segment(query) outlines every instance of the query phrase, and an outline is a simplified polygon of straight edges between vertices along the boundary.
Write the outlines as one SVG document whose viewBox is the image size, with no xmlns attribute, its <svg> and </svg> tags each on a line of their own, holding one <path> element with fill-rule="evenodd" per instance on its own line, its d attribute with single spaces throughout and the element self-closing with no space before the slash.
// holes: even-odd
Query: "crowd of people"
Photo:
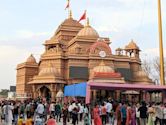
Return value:
<svg viewBox="0 0 166 125">
<path fill-rule="evenodd" d="M 72 103 L 64 104 L 54 101 L 49 102 L 44 99 L 39 99 L 39 98 L 35 100 L 31 99 L 23 101 L 4 101 L 0 102 L 0 123 L 6 125 L 58 125 L 58 123 L 63 122 L 63 125 L 67 125 L 67 122 L 69 125 L 69 123 L 74 125 L 79 124 L 79 122 L 86 124 L 84 125 L 88 125 L 90 124 L 89 117 L 89 111 L 88 106 L 80 102 L 77 102 L 73 101 Z"/>
<path fill-rule="evenodd" d="M 69 124 L 78 125 L 82 125 L 82 123 L 85 125 L 93 125 L 91 124 L 98 125 L 141 125 L 166 125 L 166 104 L 160 103 L 148 103 L 148 104 L 143 101 L 140 103 L 131 103 L 127 101 L 125 102 L 119 102 L 111 100 L 100 102 L 95 103 L 95 105 L 87 105 L 81 101 L 74 101 L 70 103 L 64 104 L 59 102 L 53 101 L 49 102 L 42 99 L 35 100 L 31 99 L 30 100 L 20 101 L 4 101 L 0 102 L 0 118 L 1 122 L 0 123 L 4 123 L 4 125 L 58 125 L 61 121 L 65 125 Z"/>
<path fill-rule="evenodd" d="M 166 104 L 162 103 L 145 103 L 143 100 L 141 103 L 119 102 L 121 103 L 114 101 L 107 101 L 109 102 L 104 102 L 101 104 L 96 104 L 94 110 L 93 108 L 94 120 L 94 125 L 106 125 L 107 122 L 110 125 L 166 125 Z"/>
</svg>

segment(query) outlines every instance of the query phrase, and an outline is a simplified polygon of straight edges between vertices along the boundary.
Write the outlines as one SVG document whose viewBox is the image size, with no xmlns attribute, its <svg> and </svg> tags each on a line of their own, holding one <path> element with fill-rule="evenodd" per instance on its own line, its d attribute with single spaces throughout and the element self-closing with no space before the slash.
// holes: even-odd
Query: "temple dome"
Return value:
<svg viewBox="0 0 166 125">
<path fill-rule="evenodd" d="M 26 62 L 29 63 L 36 63 L 36 60 L 32 54 L 27 58 Z"/>
<path fill-rule="evenodd" d="M 90 37 L 99 38 L 99 35 L 96 30 L 89 25 L 89 19 L 87 19 L 87 23 L 85 27 L 79 31 L 79 34 L 78 32 L 77 36 Z"/>
<path fill-rule="evenodd" d="M 81 29 L 77 35 L 78 36 L 82 36 L 91 37 L 98 38 L 99 36 L 99 35 L 95 29 L 90 26 L 86 26 L 82 29 Z"/>
<path fill-rule="evenodd" d="M 94 67 L 93 72 L 100 73 L 98 72 L 103 73 L 109 73 L 114 72 L 114 69 L 109 66 L 106 66 L 103 61 L 102 61 L 99 66 Z"/>
<path fill-rule="evenodd" d="M 131 41 L 126 47 L 125 45 L 125 49 L 135 49 L 139 50 L 139 48 L 136 43 L 132 40 Z"/>
<path fill-rule="evenodd" d="M 59 73 L 57 69 L 52 67 L 45 67 L 44 69 L 43 67 L 39 73 L 39 76 L 48 76 L 52 75 L 55 76 L 59 76 Z"/>
</svg>

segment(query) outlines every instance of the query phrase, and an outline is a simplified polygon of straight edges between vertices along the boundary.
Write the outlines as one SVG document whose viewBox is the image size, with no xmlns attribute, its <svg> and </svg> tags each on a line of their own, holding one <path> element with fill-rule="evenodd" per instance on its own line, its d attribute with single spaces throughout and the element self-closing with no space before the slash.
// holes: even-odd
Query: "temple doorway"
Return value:
<svg viewBox="0 0 166 125">
<path fill-rule="evenodd" d="M 48 101 L 51 97 L 51 92 L 46 86 L 42 86 L 39 90 L 40 96 L 46 98 Z"/>
</svg>

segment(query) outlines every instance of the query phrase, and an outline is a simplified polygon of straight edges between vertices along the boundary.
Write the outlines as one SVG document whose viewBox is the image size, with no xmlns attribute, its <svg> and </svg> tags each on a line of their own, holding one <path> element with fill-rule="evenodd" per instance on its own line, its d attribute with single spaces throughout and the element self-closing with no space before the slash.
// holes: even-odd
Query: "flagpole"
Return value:
<svg viewBox="0 0 166 125">
<path fill-rule="evenodd" d="M 159 37 L 159 45 L 160 59 L 160 79 L 161 85 L 165 85 L 165 81 L 164 70 L 164 61 L 163 46 L 162 31 L 162 21 L 161 6 L 161 0 L 158 0 L 158 23 Z"/>
</svg>

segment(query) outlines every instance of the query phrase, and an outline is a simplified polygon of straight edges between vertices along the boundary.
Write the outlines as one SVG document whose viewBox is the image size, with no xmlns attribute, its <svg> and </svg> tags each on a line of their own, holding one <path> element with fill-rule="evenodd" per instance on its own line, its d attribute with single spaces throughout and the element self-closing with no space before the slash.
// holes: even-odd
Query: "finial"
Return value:
<svg viewBox="0 0 166 125">
<path fill-rule="evenodd" d="M 72 10 L 69 10 L 69 19 L 73 18 L 72 17 Z"/>
<path fill-rule="evenodd" d="M 131 42 L 134 42 L 133 38 L 132 40 L 131 38 Z"/>
<path fill-rule="evenodd" d="M 90 18 L 87 18 L 86 27 L 89 27 L 90 26 L 89 19 Z"/>
</svg>

